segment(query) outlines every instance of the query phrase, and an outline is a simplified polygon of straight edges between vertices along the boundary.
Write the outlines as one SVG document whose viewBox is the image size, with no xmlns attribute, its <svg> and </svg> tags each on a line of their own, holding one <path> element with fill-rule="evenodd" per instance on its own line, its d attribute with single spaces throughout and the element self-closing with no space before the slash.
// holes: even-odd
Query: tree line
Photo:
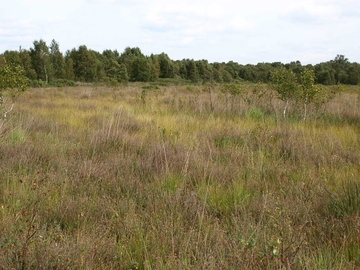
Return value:
<svg viewBox="0 0 360 270">
<path fill-rule="evenodd" d="M 101 54 L 82 45 L 62 53 L 58 42 L 53 39 L 49 45 L 42 39 L 33 41 L 33 46 L 29 50 L 21 48 L 17 51 L 6 51 L 0 55 L 0 65 L 5 62 L 12 65 L 18 65 L 23 69 L 30 86 L 43 86 L 49 84 L 54 85 L 66 83 L 70 84 L 75 81 L 84 82 L 104 82 L 114 84 L 124 84 L 137 81 L 144 82 L 156 81 L 160 79 L 183 79 L 193 83 L 210 82 L 229 83 L 235 80 L 267 83 L 271 82 L 271 74 L 278 69 L 284 68 L 293 72 L 299 79 L 303 71 L 309 69 L 313 71 L 315 76 L 315 83 L 326 85 L 345 84 L 356 85 L 360 83 L 360 63 L 351 62 L 343 55 L 338 55 L 332 60 L 314 65 L 302 65 L 300 61 L 296 61 L 284 64 L 280 62 L 251 64 L 243 65 L 232 61 L 219 63 L 210 63 L 206 60 L 183 59 L 174 61 L 165 53 L 158 54 L 144 55 L 138 47 L 127 47 L 121 54 L 116 50 L 104 50 Z"/>
</svg>

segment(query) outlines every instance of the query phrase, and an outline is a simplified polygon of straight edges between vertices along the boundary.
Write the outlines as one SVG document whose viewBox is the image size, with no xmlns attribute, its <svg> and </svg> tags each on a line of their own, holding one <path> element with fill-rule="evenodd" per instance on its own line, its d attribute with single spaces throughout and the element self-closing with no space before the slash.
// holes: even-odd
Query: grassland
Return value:
<svg viewBox="0 0 360 270">
<path fill-rule="evenodd" d="M 360 114 L 359 86 L 337 93 L 334 99 L 323 108 L 313 108 L 308 120 L 302 122 L 298 104 L 291 104 L 287 119 L 282 119 L 282 104 L 265 85 L 247 85 L 250 95 L 245 99 L 228 96 L 216 87 L 205 93 L 200 86 L 169 86 L 156 89 L 145 89 L 138 86 L 115 88 L 88 86 L 65 88 L 30 89 L 18 99 L 14 110 L 7 121 L 0 123 L 0 269 L 358 269 L 360 265 Z"/>
</svg>

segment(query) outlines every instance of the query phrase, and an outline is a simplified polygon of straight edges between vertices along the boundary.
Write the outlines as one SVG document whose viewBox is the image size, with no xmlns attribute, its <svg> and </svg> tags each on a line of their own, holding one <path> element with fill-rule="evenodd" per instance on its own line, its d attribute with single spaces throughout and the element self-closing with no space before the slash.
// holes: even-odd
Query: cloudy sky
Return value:
<svg viewBox="0 0 360 270">
<path fill-rule="evenodd" d="M 1 0 L 0 17 L 0 53 L 6 50 L 16 50 L 21 46 L 26 49 L 32 47 L 33 41 L 42 39 L 50 44 L 52 39 L 59 41 L 61 52 L 84 45 L 91 49 L 101 52 L 105 49 L 117 50 L 121 53 L 126 47 L 139 47 L 147 55 L 165 52 L 174 60 L 186 58 L 195 59 L 206 59 L 212 62 L 226 62 L 232 60 L 241 64 L 280 61 L 284 63 L 299 60 L 304 64 L 314 64 L 334 59 L 337 54 L 343 54 L 352 62 L 360 62 L 360 0 L 299 0 L 295 1 L 283 0 L 253 0 L 247 1 L 225 0 L 185 0 L 179 1 L 157 0 L 11 0 L 11 1 Z"/>
</svg>

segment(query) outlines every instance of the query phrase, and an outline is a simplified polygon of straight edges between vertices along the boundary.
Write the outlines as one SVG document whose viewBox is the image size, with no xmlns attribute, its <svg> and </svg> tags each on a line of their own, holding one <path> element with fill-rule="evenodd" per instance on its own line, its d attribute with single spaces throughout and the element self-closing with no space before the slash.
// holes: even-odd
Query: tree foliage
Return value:
<svg viewBox="0 0 360 270">
<path fill-rule="evenodd" d="M 175 76 L 174 69 L 174 65 L 173 63 L 167 54 L 163 53 L 161 53 L 158 57 L 159 64 L 160 70 L 160 78 L 172 78 Z"/>
<path fill-rule="evenodd" d="M 33 67 L 32 60 L 30 54 L 28 50 L 24 50 L 20 46 L 19 51 L 5 51 L 3 55 L 6 60 L 8 64 L 17 65 L 21 66 L 23 68 L 25 76 L 29 79 L 32 80 L 36 80 L 37 76 L 37 75 Z"/>
<path fill-rule="evenodd" d="M 67 51 L 64 59 L 65 63 L 65 71 L 64 69 L 65 74 L 64 75 L 65 79 L 70 80 L 74 80 L 75 78 L 74 66 L 74 62 L 71 56 L 71 52 L 69 51 Z"/>
<path fill-rule="evenodd" d="M 332 60 L 314 65 L 302 65 L 299 60 L 284 64 L 280 62 L 251 64 L 240 64 L 233 61 L 210 63 L 206 60 L 183 59 L 174 61 L 164 52 L 148 56 L 144 55 L 139 47 L 126 47 L 121 54 L 116 50 L 105 50 L 101 53 L 89 49 L 84 45 L 66 51 L 65 55 L 61 53 L 59 43 L 52 39 L 49 47 L 44 40 L 33 41 L 33 47 L 28 50 L 21 49 L 17 51 L 7 51 L 3 53 L 9 63 L 19 65 L 24 69 L 25 75 L 28 79 L 49 83 L 59 79 L 73 80 L 85 82 L 100 82 L 113 81 L 119 83 L 130 81 L 155 81 L 159 79 L 180 78 L 193 83 L 231 83 L 235 80 L 259 83 L 274 83 L 272 75 L 276 71 L 284 68 L 288 70 L 300 80 L 302 71 L 307 68 L 314 71 L 315 83 L 327 85 L 342 84 L 349 84 L 356 85 L 360 83 L 360 63 L 352 63 L 343 55 L 338 55 Z M 279 94 L 286 100 L 283 92 Z"/>
<path fill-rule="evenodd" d="M 126 67 L 123 63 L 119 62 L 119 58 L 120 56 L 118 52 L 116 51 L 106 50 L 102 52 L 103 60 L 103 64 L 105 71 L 106 76 L 109 81 L 112 81 L 118 83 L 126 84 L 129 80 L 127 71 Z"/>
<path fill-rule="evenodd" d="M 283 112 L 283 116 L 286 117 L 286 112 L 290 101 L 295 101 L 299 102 L 303 104 L 303 108 L 304 120 L 306 120 L 308 113 L 308 108 L 309 104 L 315 104 L 317 107 L 329 101 L 333 96 L 332 94 L 328 92 L 325 88 L 318 84 L 316 84 L 316 79 L 314 70 L 309 68 L 303 68 L 298 77 L 292 70 L 282 67 L 277 69 L 271 73 L 271 83 L 272 87 L 277 91 L 279 99 L 283 100 L 285 103 L 284 111 Z"/>
<path fill-rule="evenodd" d="M 5 60 L 0 66 L 0 103 L 1 117 L 6 118 L 8 113 L 13 109 L 15 99 L 18 95 L 26 90 L 27 86 L 27 78 L 25 77 L 23 68 L 19 65 L 9 64 Z M 5 95 L 10 99 L 11 103 L 10 108 L 7 108 L 4 99 Z"/>
<path fill-rule="evenodd" d="M 139 81 L 144 82 L 151 81 L 152 71 L 151 63 L 149 59 L 144 57 L 137 57 L 133 62 L 131 68 L 131 77 L 130 77 L 132 81 Z"/>
<path fill-rule="evenodd" d="M 52 40 L 52 41 L 49 48 L 50 52 L 50 59 L 53 69 L 53 74 L 55 78 L 60 79 L 64 79 L 65 77 L 65 62 L 63 54 L 60 51 L 59 43 L 54 40 Z"/>
<path fill-rule="evenodd" d="M 273 71 L 270 76 L 271 77 L 272 87 L 277 91 L 279 99 L 285 102 L 283 113 L 285 119 L 286 115 L 287 110 L 290 100 L 296 99 L 296 97 L 298 93 L 298 86 L 297 77 L 295 73 L 291 70 L 284 67 L 280 67 L 280 68 Z"/>
<path fill-rule="evenodd" d="M 32 62 L 32 64 L 37 76 L 37 79 L 43 81 L 47 84 L 52 79 L 53 75 L 53 70 L 52 63 L 50 57 L 50 53 L 49 48 L 46 43 L 46 42 L 41 39 L 41 40 L 33 42 L 34 47 L 30 49 L 30 54 Z"/>
<path fill-rule="evenodd" d="M 304 106 L 304 120 L 306 120 L 307 114 L 307 109 L 309 104 L 314 102 L 316 95 L 316 94 L 320 92 L 320 88 L 316 85 L 315 84 L 315 74 L 313 70 L 309 69 L 305 69 L 301 72 L 300 81 L 300 85 L 301 89 L 299 97 Z"/>
<path fill-rule="evenodd" d="M 295 97 L 298 89 L 297 88 L 298 86 L 296 74 L 291 70 L 284 67 L 281 67 L 271 73 L 271 80 L 273 88 L 277 91 L 279 99 L 286 101 Z"/>
<path fill-rule="evenodd" d="M 96 59 L 93 53 L 84 45 L 78 47 L 78 50 L 74 49 L 71 51 L 70 56 L 72 58 L 73 62 L 73 67 L 74 71 L 75 79 L 76 80 L 84 82 L 92 82 L 96 81 L 97 67 L 96 63 Z"/>
</svg>

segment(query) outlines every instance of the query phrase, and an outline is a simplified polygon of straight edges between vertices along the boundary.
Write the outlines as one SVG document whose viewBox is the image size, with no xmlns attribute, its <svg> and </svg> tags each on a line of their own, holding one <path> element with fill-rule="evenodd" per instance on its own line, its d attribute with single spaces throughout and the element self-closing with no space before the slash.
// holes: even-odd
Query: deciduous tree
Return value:
<svg viewBox="0 0 360 270">
<path fill-rule="evenodd" d="M 20 65 L 8 64 L 5 60 L 0 66 L 0 102 L 1 118 L 6 118 L 8 113 L 13 109 L 15 100 L 18 95 L 26 90 L 27 86 L 27 79 L 24 74 L 24 71 Z M 4 99 L 5 97 L 9 99 L 11 104 L 9 109 L 6 107 L 6 103 Z"/>
<path fill-rule="evenodd" d="M 70 55 L 73 61 L 73 64 L 75 79 L 79 81 L 92 82 L 94 82 L 96 79 L 97 70 L 96 59 L 95 57 L 85 45 L 81 45 L 83 46 L 79 46 L 78 50 L 74 49 L 71 51 Z"/>
<path fill-rule="evenodd" d="M 160 78 L 173 78 L 174 76 L 174 66 L 171 60 L 167 54 L 163 53 L 161 53 L 158 57 L 160 68 Z"/>
<path fill-rule="evenodd" d="M 285 102 L 283 113 L 283 116 L 285 119 L 287 110 L 290 100 L 295 99 L 298 92 L 298 86 L 296 74 L 291 70 L 285 68 L 285 67 L 281 67 L 271 72 L 271 77 L 272 87 L 277 91 L 279 99 Z"/>
<path fill-rule="evenodd" d="M 304 120 L 306 120 L 307 116 L 307 109 L 309 104 L 313 102 L 314 102 L 316 94 L 320 91 L 320 89 L 317 84 L 316 86 L 315 83 L 315 74 L 313 70 L 305 68 L 301 73 L 300 76 L 300 81 L 301 89 L 300 96 L 299 96 L 304 107 Z"/>
<path fill-rule="evenodd" d="M 150 81 L 151 77 L 151 73 L 152 69 L 149 59 L 148 59 L 144 57 L 138 57 L 133 61 L 131 71 L 131 77 L 130 77 L 132 81 L 140 81 L 145 82 Z"/>
<path fill-rule="evenodd" d="M 32 61 L 33 67 L 37 75 L 37 79 L 45 81 L 47 83 L 49 83 L 49 80 L 53 78 L 52 77 L 53 72 L 52 65 L 50 58 L 50 52 L 46 42 L 41 39 L 40 41 L 34 41 L 33 43 L 34 47 L 30 49 L 30 54 Z"/>
<path fill-rule="evenodd" d="M 65 77 L 65 63 L 63 54 L 60 51 L 59 43 L 57 42 L 53 39 L 50 45 L 50 59 L 53 69 L 53 73 L 55 78 L 58 79 L 64 79 Z"/>
</svg>

